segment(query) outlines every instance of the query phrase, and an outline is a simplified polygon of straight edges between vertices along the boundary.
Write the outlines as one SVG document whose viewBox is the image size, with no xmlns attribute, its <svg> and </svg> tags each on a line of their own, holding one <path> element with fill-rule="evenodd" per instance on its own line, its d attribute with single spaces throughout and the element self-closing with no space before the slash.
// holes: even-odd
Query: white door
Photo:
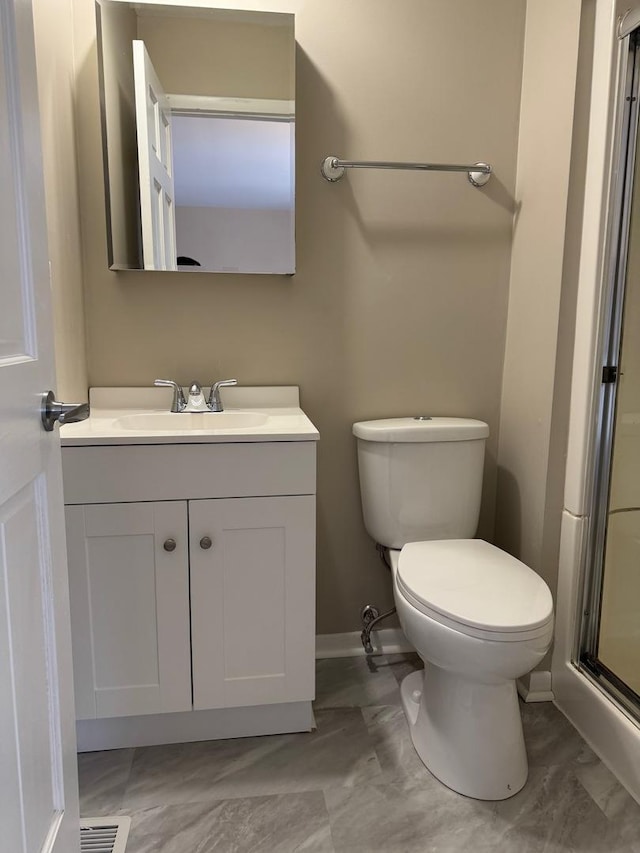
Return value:
<svg viewBox="0 0 640 853">
<path fill-rule="evenodd" d="M 300 496 L 199 500 L 189 501 L 193 685 L 195 709 L 231 707 L 311 700 L 314 695 L 315 665 L 315 499 L 312 495 Z"/>
<path fill-rule="evenodd" d="M 28 0 L 0 0 L 0 256 L 2 263 L 0 305 L 0 850 L 12 853 L 72 853 L 80 848 L 67 573 L 64 535 L 60 452 L 57 432 L 44 432 L 39 413 L 40 395 L 55 385 L 48 261 L 31 4 Z"/>
<path fill-rule="evenodd" d="M 66 508 L 76 709 L 77 718 L 84 719 L 192 710 L 191 683 L 187 506 L 186 500 L 119 504 L 75 505 Z"/>
<path fill-rule="evenodd" d="M 152 64 L 143 41 L 133 40 L 133 54 L 140 195 L 143 262 L 144 269 L 167 270 L 177 270 L 175 227 L 174 188 L 171 125 L 171 114 L 164 91 Z"/>
</svg>

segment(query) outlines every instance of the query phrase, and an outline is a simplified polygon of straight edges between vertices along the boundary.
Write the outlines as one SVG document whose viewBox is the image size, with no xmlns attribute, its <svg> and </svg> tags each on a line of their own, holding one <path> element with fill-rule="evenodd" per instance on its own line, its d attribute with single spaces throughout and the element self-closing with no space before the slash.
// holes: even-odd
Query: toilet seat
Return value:
<svg viewBox="0 0 640 853">
<path fill-rule="evenodd" d="M 429 617 L 453 629 L 475 637 L 502 642 L 526 641 L 549 634 L 552 628 L 553 606 L 550 590 L 542 578 L 520 561 L 483 540 L 462 539 L 415 542 L 405 545 L 399 555 L 396 576 L 397 589 L 408 602 Z"/>
</svg>

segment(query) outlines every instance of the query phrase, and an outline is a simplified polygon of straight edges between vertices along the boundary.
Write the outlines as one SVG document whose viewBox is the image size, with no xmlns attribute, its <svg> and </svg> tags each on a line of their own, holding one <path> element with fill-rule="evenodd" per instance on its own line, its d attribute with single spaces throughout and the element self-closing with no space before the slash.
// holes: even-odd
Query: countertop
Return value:
<svg viewBox="0 0 640 853">
<path fill-rule="evenodd" d="M 90 388 L 91 417 L 82 422 L 64 425 L 59 429 L 62 447 L 102 445 L 224 443 L 303 441 L 319 441 L 319 432 L 299 406 L 299 390 L 297 386 L 236 386 L 222 389 L 221 398 L 226 412 L 250 412 L 265 415 L 265 423 L 255 426 L 220 429 L 216 424 L 216 413 L 204 412 L 201 419 L 208 426 L 204 429 L 185 428 L 186 420 L 181 423 L 182 414 L 171 415 L 172 429 L 123 428 L 121 419 L 130 424 L 136 420 L 131 415 L 145 415 L 169 412 L 172 395 L 171 389 L 150 387 L 138 388 Z"/>
</svg>

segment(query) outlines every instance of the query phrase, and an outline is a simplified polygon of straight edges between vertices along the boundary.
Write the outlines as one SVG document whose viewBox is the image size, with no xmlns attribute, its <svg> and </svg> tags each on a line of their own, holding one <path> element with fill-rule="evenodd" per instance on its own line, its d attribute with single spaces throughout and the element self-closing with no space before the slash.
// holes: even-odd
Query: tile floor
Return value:
<svg viewBox="0 0 640 853">
<path fill-rule="evenodd" d="M 522 706 L 530 769 L 528 785 L 512 799 L 497 803 L 474 801 L 455 794 L 432 777 L 414 753 L 400 704 L 398 685 L 403 676 L 421 664 L 415 655 L 323 660 L 317 663 L 317 732 L 90 753 L 79 755 L 81 811 L 85 817 L 118 813 L 132 815 L 132 828 L 126 853 L 388 853 L 612 853 L 640 853 L 640 809 L 562 715 L 549 703 Z"/>
</svg>

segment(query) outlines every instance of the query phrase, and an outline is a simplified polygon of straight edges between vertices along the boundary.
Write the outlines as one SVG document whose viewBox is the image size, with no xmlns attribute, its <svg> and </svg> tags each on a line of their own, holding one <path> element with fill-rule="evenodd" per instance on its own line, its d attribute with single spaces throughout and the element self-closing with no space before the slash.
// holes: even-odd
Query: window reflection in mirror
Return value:
<svg viewBox="0 0 640 853">
<path fill-rule="evenodd" d="M 159 269 L 191 272 L 293 273 L 295 269 L 294 217 L 295 45 L 292 15 L 123 2 L 119 0 L 98 0 L 97 7 L 98 37 L 110 267 L 114 269 Z"/>
</svg>

